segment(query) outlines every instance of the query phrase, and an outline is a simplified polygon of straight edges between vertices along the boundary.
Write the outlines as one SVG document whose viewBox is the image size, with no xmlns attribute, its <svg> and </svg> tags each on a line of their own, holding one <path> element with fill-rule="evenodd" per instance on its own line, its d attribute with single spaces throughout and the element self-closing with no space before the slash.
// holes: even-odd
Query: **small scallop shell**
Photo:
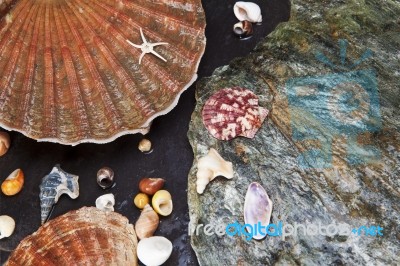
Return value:
<svg viewBox="0 0 400 266">
<path fill-rule="evenodd" d="M 168 191 L 164 190 L 158 190 L 154 195 L 152 199 L 152 205 L 155 211 L 159 214 L 163 216 L 167 216 L 171 214 L 173 209 L 173 205 L 171 195 Z"/>
<path fill-rule="evenodd" d="M 15 222 L 13 218 L 9 216 L 5 215 L 1 215 L 0 218 L 0 239 L 5 238 L 11 236 L 14 231 L 15 227 Z"/>
<path fill-rule="evenodd" d="M 100 196 L 96 199 L 95 204 L 98 209 L 109 212 L 110 211 L 114 211 L 115 199 L 114 195 L 111 193 Z"/>
<path fill-rule="evenodd" d="M 230 140 L 238 136 L 253 138 L 268 114 L 268 110 L 258 105 L 258 97 L 251 91 L 247 89 L 238 87 L 230 88 L 221 89 L 209 98 L 205 103 L 202 112 L 203 123 L 211 135 L 220 140 Z"/>
<path fill-rule="evenodd" d="M 155 266 L 163 264 L 170 256 L 172 252 L 173 246 L 169 240 L 164 237 L 157 236 L 153 236 L 142 240 L 138 243 L 137 250 L 137 254 L 139 259 L 144 265 L 149 266 Z"/>
<path fill-rule="evenodd" d="M 264 188 L 257 182 L 252 182 L 249 186 L 246 194 L 244 208 L 244 216 L 245 224 L 250 224 L 252 225 L 260 223 L 263 226 L 268 226 L 271 217 L 272 209 L 272 202 L 268 196 Z M 266 235 L 262 234 L 258 231 L 253 234 L 253 238 L 258 240 L 263 239 Z"/>
<path fill-rule="evenodd" d="M 146 238 L 152 236 L 159 224 L 159 218 L 157 214 L 149 204 L 147 204 L 142 211 L 140 216 L 135 225 L 135 228 L 137 236 L 140 239 Z"/>
<path fill-rule="evenodd" d="M 10 196 L 14 195 L 21 191 L 24 183 L 24 174 L 22 170 L 21 169 L 17 169 L 11 173 L 5 180 L 2 184 L 1 187 L 2 191 L 5 195 Z"/>
</svg>

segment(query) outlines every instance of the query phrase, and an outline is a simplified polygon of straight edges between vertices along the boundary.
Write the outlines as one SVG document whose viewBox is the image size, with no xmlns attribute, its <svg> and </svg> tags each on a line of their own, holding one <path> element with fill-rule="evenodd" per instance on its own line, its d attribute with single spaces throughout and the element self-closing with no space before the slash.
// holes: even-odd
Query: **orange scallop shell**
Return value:
<svg viewBox="0 0 400 266">
<path fill-rule="evenodd" d="M 205 19 L 200 0 L 162 0 L 158 1 L 142 0 L 19 0 L 0 21 L 0 126 L 10 130 L 16 130 L 34 139 L 73 145 L 84 142 L 105 143 L 125 134 L 147 131 L 151 121 L 156 117 L 170 111 L 176 104 L 181 93 L 194 82 L 199 62 L 205 48 Z M 170 45 L 154 46 L 154 50 L 168 61 L 161 60 L 152 54 L 145 54 L 140 64 L 141 49 L 131 46 L 127 40 L 139 45 L 143 43 L 140 33 L 140 27 L 149 43 L 166 42 Z"/>
<path fill-rule="evenodd" d="M 113 213 L 105 212 L 93 207 L 84 207 L 78 210 L 71 211 L 48 222 L 41 226 L 38 231 L 22 240 L 18 247 L 13 251 L 5 265 L 11 266 L 14 265 L 138 265 L 136 252 L 137 244 L 137 238 L 133 227 L 125 217 L 117 213 Z"/>
</svg>

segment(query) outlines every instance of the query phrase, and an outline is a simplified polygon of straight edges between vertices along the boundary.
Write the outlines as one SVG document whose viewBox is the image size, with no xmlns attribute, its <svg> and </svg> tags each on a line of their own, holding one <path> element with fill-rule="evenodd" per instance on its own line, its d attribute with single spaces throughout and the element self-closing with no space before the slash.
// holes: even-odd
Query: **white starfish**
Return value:
<svg viewBox="0 0 400 266">
<path fill-rule="evenodd" d="M 140 56 L 139 60 L 139 64 L 141 64 L 141 61 L 145 54 L 150 53 L 156 56 L 165 62 L 167 61 L 166 59 L 156 52 L 155 52 L 153 48 L 156 46 L 163 45 L 168 45 L 168 43 L 164 42 L 155 43 L 151 43 L 147 41 L 143 33 L 142 28 L 140 28 L 140 32 L 143 43 L 140 45 L 135 44 L 128 40 L 126 40 L 129 44 L 136 48 L 140 48 L 142 50 L 142 54 Z"/>
</svg>

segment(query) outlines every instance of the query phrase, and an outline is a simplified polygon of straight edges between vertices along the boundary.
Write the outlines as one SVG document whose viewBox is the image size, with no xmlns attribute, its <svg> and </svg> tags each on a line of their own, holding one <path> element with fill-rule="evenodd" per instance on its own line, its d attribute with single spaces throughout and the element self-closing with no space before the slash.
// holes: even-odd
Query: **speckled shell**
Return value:
<svg viewBox="0 0 400 266">
<path fill-rule="evenodd" d="M 63 194 L 68 194 L 73 200 L 79 196 L 79 189 L 78 176 L 70 174 L 62 170 L 59 165 L 56 165 L 49 174 L 44 177 L 40 186 L 40 194 L 39 194 L 41 210 L 41 223 L 44 223 L 48 217 L 51 211 L 53 205 L 58 202 L 59 197 Z"/>
<path fill-rule="evenodd" d="M 0 25 L 0 126 L 10 130 L 16 130 L 33 139 L 75 145 L 84 142 L 105 143 L 125 134 L 147 131 L 150 123 L 154 118 L 170 111 L 177 103 L 180 94 L 196 80 L 198 65 L 205 48 L 205 18 L 200 0 L 189 0 L 185 1 L 169 0 L 152 1 L 146 0 L 59 0 L 55 1 L 41 0 L 18 0 L 7 14 L 3 14 Z M 127 40 L 139 45 L 143 43 L 140 33 L 140 27 L 149 43 L 167 42 L 168 45 L 155 46 L 154 51 L 167 60 L 167 63 L 151 54 L 146 54 L 139 65 L 139 60 L 142 50 L 130 45 Z"/>
<path fill-rule="evenodd" d="M 211 135 L 220 140 L 229 140 L 239 136 L 250 138 L 253 138 L 268 114 L 268 110 L 259 106 L 258 105 L 258 97 L 251 91 L 247 89 L 238 87 L 221 89 L 211 96 L 205 103 L 202 112 L 203 123 Z"/>
<path fill-rule="evenodd" d="M 137 244 L 137 238 L 133 226 L 129 222 L 127 218 L 117 213 L 110 214 L 93 207 L 84 207 L 78 210 L 71 211 L 57 218 L 50 221 L 42 226 L 33 234 L 25 238 L 17 247 L 10 256 L 5 265 L 12 266 L 19 265 L 138 265 L 136 252 Z"/>
</svg>

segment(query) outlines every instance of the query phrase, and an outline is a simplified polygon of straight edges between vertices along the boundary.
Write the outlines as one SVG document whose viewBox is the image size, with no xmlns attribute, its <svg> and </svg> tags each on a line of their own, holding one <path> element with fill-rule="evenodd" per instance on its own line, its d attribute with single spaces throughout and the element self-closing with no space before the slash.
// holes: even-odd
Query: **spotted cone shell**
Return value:
<svg viewBox="0 0 400 266">
<path fill-rule="evenodd" d="M 150 123 L 154 118 L 170 111 L 176 104 L 181 93 L 196 80 L 198 64 L 205 48 L 205 18 L 200 0 L 175 1 L 121 0 L 17 0 L 0 11 L 0 54 L 0 126 L 9 130 L 16 130 L 34 139 L 73 145 L 84 142 L 105 143 L 125 134 L 147 131 Z M 143 44 L 140 28 L 149 43 L 165 42 L 169 45 L 154 46 L 154 51 L 164 58 L 166 62 L 147 52 L 138 64 L 143 50 L 129 44 L 127 40 L 138 45 Z"/>
<path fill-rule="evenodd" d="M 40 227 L 38 231 L 22 240 L 10 256 L 5 265 L 102 265 L 138 265 L 136 252 L 137 244 L 137 240 L 133 225 L 129 224 L 128 219 L 117 213 L 110 214 L 93 207 L 84 207 L 80 209 L 70 212 L 52 220 Z"/>
<path fill-rule="evenodd" d="M 205 103 L 202 112 L 203 123 L 211 135 L 220 140 L 230 140 L 238 136 L 253 138 L 268 114 L 268 110 L 259 106 L 258 103 L 258 97 L 251 91 L 247 89 L 238 87 L 230 88 L 221 89 L 209 98 Z"/>
</svg>

